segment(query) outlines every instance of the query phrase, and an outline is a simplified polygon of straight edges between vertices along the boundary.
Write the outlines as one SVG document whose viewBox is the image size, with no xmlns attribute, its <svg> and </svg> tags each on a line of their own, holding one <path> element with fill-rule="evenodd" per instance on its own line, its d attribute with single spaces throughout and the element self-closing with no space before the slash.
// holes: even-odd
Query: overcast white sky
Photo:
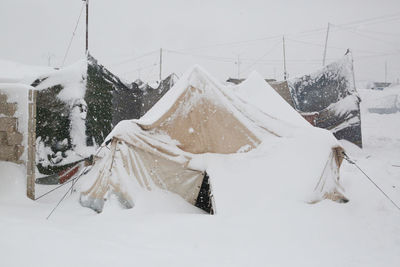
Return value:
<svg viewBox="0 0 400 267">
<path fill-rule="evenodd" d="M 385 61 L 388 67 L 388 81 L 394 81 L 400 77 L 400 0 L 293 0 L 243 0 L 239 1 L 231 0 L 195 0 L 142 1 L 134 0 L 90 0 L 89 50 L 101 63 L 117 74 L 129 80 L 135 80 L 138 76 L 147 81 L 156 80 L 158 76 L 158 51 L 136 60 L 138 56 L 164 48 L 163 76 L 173 72 L 180 74 L 191 65 L 200 64 L 221 80 L 231 76 L 237 77 L 238 67 L 235 63 L 240 55 L 241 76 L 246 77 L 251 70 L 256 70 L 266 77 L 282 79 L 283 72 L 281 35 L 286 34 L 287 66 L 290 78 L 316 70 L 321 66 L 327 23 L 344 26 L 331 26 L 328 45 L 327 62 L 340 58 L 348 47 L 352 49 L 355 60 L 356 80 L 385 80 Z M 83 3 L 79 0 L 0 0 L 0 58 L 35 65 L 47 65 L 49 60 L 52 66 L 60 67 Z M 84 17 L 83 13 L 65 65 L 83 57 L 85 44 L 84 33 Z"/>
</svg>

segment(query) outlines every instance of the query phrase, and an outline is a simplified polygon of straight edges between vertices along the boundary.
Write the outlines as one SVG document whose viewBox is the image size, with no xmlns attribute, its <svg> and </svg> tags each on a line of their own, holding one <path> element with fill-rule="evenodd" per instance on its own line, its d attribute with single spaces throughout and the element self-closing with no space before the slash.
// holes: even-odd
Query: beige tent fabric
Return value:
<svg viewBox="0 0 400 267">
<path fill-rule="evenodd" d="M 218 153 L 222 154 L 235 153 L 242 147 L 255 148 L 261 141 L 229 111 L 223 105 L 216 103 L 219 96 L 214 93 L 197 101 L 193 101 L 193 98 L 199 98 L 204 93 L 199 89 L 190 86 L 178 99 L 175 103 L 161 118 L 151 125 L 147 125 L 141 126 L 147 130 L 157 129 L 164 132 L 179 143 L 178 147 L 184 151 L 196 154 L 203 153 Z M 189 104 L 194 103 L 194 105 Z"/>
<path fill-rule="evenodd" d="M 158 104 L 164 108 L 160 116 L 155 120 L 136 120 L 120 122 L 107 139 L 112 139 L 111 148 L 102 148 L 105 155 L 94 164 L 94 170 L 90 172 L 94 180 L 81 194 L 81 204 L 101 213 L 105 201 L 111 194 L 116 195 L 122 205 L 127 208 L 134 207 L 135 195 L 139 190 L 153 190 L 162 189 L 176 193 L 191 204 L 195 204 L 204 176 L 204 169 L 194 169 L 189 167 L 191 159 L 197 154 L 208 153 L 228 154 L 247 151 L 257 147 L 261 142 L 263 136 L 270 136 L 269 143 L 281 136 L 277 131 L 288 132 L 291 126 L 248 105 L 225 92 L 206 78 L 200 76 L 201 83 L 196 86 L 189 82 L 179 93 L 172 104 L 165 108 L 164 103 Z M 321 175 L 321 181 L 316 188 L 325 194 L 325 198 L 332 198 L 337 187 L 339 170 L 341 162 L 340 147 L 333 149 L 325 169 Z M 164 97 L 168 97 L 180 88 L 173 87 Z M 327 181 L 334 184 L 329 190 L 325 185 Z"/>
<path fill-rule="evenodd" d="M 294 107 L 294 104 L 291 95 L 289 87 L 287 81 L 268 81 L 269 84 L 285 101 L 293 107 Z"/>
<path fill-rule="evenodd" d="M 101 213 L 104 203 L 104 199 L 107 198 L 109 193 L 114 194 L 125 208 L 130 208 L 134 206 L 134 202 L 130 188 L 134 190 L 139 187 L 151 191 L 158 188 L 172 192 L 177 194 L 190 203 L 195 205 L 204 176 L 204 172 L 191 169 L 187 167 L 188 161 L 175 161 L 161 154 L 142 149 L 132 144 L 114 137 L 111 143 L 111 153 L 105 158 L 96 163 L 101 166 L 95 181 L 89 189 L 81 194 L 81 202 L 83 206 L 89 207 Z M 127 180 L 131 182 L 127 184 L 121 182 Z"/>
<path fill-rule="evenodd" d="M 344 150 L 340 147 L 334 147 L 331 152 L 324 167 L 324 169 L 314 189 L 314 191 L 322 197 L 322 199 L 329 199 L 333 201 L 344 203 L 348 202 L 348 200 L 342 193 L 343 189 L 339 182 L 340 174 L 339 176 L 339 171 L 343 158 L 342 154 Z M 311 202 L 316 203 L 319 199 L 317 198 Z M 330 188 L 332 190 L 326 190 L 326 188 Z"/>
</svg>

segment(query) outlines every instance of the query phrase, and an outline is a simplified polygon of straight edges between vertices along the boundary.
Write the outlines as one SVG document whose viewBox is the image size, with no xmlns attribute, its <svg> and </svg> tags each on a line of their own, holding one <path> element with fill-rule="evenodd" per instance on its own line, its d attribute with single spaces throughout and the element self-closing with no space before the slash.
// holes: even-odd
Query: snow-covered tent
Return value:
<svg viewBox="0 0 400 267">
<path fill-rule="evenodd" d="M 128 119 L 139 119 L 173 84 L 174 80 L 170 77 L 161 82 L 159 88 L 152 90 L 147 88 L 143 90 L 135 83 L 130 84 L 126 83 L 110 72 L 89 54 L 86 58 L 70 66 L 43 74 L 31 84 L 38 90 L 37 101 L 37 121 L 36 125 L 37 147 L 37 166 L 40 173 L 47 175 L 53 175 L 73 166 L 83 159 L 89 157 L 104 140 L 118 122 Z M 59 182 L 51 178 L 40 181 L 46 183 Z"/>
<path fill-rule="evenodd" d="M 126 84 L 98 63 L 96 59 L 89 55 L 85 58 L 70 66 L 52 71 L 38 77 L 32 84 L 38 91 L 36 103 L 37 111 L 36 130 L 37 166 L 40 173 L 48 175 L 59 172 L 77 161 L 89 156 L 111 131 L 118 122 L 116 118 L 120 120 L 125 119 L 138 118 L 140 113 L 140 105 L 137 101 L 135 92 L 129 89 Z M 129 99 L 130 105 L 128 109 L 120 103 L 121 95 L 125 96 L 121 99 Z"/>
<path fill-rule="evenodd" d="M 227 88 L 216 81 L 198 66 L 185 73 L 175 86 L 165 94 L 145 116 L 138 120 L 121 121 L 112 131 L 97 153 L 97 158 L 90 172 L 81 178 L 81 204 L 98 212 L 102 211 L 106 200 L 115 196 L 123 207 L 128 208 L 134 207 L 137 196 L 144 191 L 166 190 L 177 194 L 190 203 L 212 213 L 224 201 L 218 199 L 218 194 L 213 192 L 213 183 L 218 175 L 214 172 L 207 176 L 208 169 L 205 158 L 216 156 L 226 158 L 233 155 L 247 155 L 261 147 L 271 148 L 280 143 L 287 144 L 294 142 L 315 144 L 309 149 L 315 153 L 310 155 L 305 149 L 292 148 L 286 153 L 288 160 L 292 154 L 312 159 L 312 165 L 305 168 L 310 171 L 305 177 L 312 180 L 309 190 L 314 192 L 311 202 L 315 202 L 326 198 L 346 203 L 339 181 L 339 168 L 342 161 L 341 152 L 343 151 L 331 133 L 311 126 L 258 75 L 254 74 L 235 88 Z M 252 90 L 266 90 L 268 97 L 264 102 L 264 109 L 259 109 L 256 104 L 236 95 L 234 91 L 247 91 Z M 243 185 L 250 179 L 243 176 Z M 276 181 L 280 179 L 279 174 L 274 174 Z"/>
<path fill-rule="evenodd" d="M 361 147 L 362 143 L 360 109 L 360 98 L 356 90 L 354 78 L 353 61 L 350 53 L 347 53 L 343 58 L 326 66 L 317 72 L 288 80 L 291 95 L 293 100 L 294 106 L 299 112 L 307 114 L 316 113 L 315 126 L 329 130 L 339 139 L 345 139 Z"/>
</svg>

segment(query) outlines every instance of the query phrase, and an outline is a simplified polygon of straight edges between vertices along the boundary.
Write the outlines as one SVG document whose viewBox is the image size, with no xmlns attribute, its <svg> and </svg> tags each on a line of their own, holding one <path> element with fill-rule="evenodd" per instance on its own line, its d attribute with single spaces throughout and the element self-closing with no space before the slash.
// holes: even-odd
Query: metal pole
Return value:
<svg viewBox="0 0 400 267">
<path fill-rule="evenodd" d="M 162 48 L 160 48 L 160 67 L 159 78 L 161 84 L 162 78 Z"/>
<path fill-rule="evenodd" d="M 238 55 L 237 66 L 238 64 L 238 79 L 240 79 L 240 63 L 241 65 L 240 59 L 240 55 Z"/>
<path fill-rule="evenodd" d="M 286 64 L 286 60 L 285 45 L 285 38 L 283 35 L 283 52 L 284 62 L 283 60 L 284 66 L 284 80 L 287 80 L 287 75 Z"/>
<path fill-rule="evenodd" d="M 385 61 L 385 84 L 387 81 L 387 61 Z"/>
<path fill-rule="evenodd" d="M 89 0 L 86 0 L 86 54 L 88 54 L 88 31 L 89 15 Z"/>
<path fill-rule="evenodd" d="M 330 23 L 328 23 L 326 36 L 324 50 L 323 59 L 322 66 L 325 66 L 326 56 L 327 50 L 327 46 L 329 33 L 330 27 Z"/>
</svg>

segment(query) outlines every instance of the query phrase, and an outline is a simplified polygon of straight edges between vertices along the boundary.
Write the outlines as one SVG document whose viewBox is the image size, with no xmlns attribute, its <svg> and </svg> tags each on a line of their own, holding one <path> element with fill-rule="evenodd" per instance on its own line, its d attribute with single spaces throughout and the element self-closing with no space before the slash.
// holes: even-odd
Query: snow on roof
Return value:
<svg viewBox="0 0 400 267">
<path fill-rule="evenodd" d="M 39 90 L 46 89 L 58 85 L 63 85 L 63 90 L 58 94 L 58 98 L 63 101 L 68 101 L 73 99 L 77 99 L 84 98 L 86 88 L 85 83 L 86 85 L 87 67 L 88 63 L 87 59 L 82 59 L 77 62 L 67 67 L 46 74 L 39 77 L 40 83 L 35 87 Z"/>
<path fill-rule="evenodd" d="M 50 67 L 38 66 L 32 66 L 19 63 L 7 60 L 0 59 L 0 83 L 14 83 L 31 84 L 33 80 L 34 80 L 39 76 L 46 73 L 53 71 L 54 69 Z"/>
<path fill-rule="evenodd" d="M 26 84 L 16 83 L 0 83 L 0 89 L 5 90 L 9 90 L 7 89 L 14 90 L 24 90 L 35 89 L 31 86 Z"/>
</svg>

